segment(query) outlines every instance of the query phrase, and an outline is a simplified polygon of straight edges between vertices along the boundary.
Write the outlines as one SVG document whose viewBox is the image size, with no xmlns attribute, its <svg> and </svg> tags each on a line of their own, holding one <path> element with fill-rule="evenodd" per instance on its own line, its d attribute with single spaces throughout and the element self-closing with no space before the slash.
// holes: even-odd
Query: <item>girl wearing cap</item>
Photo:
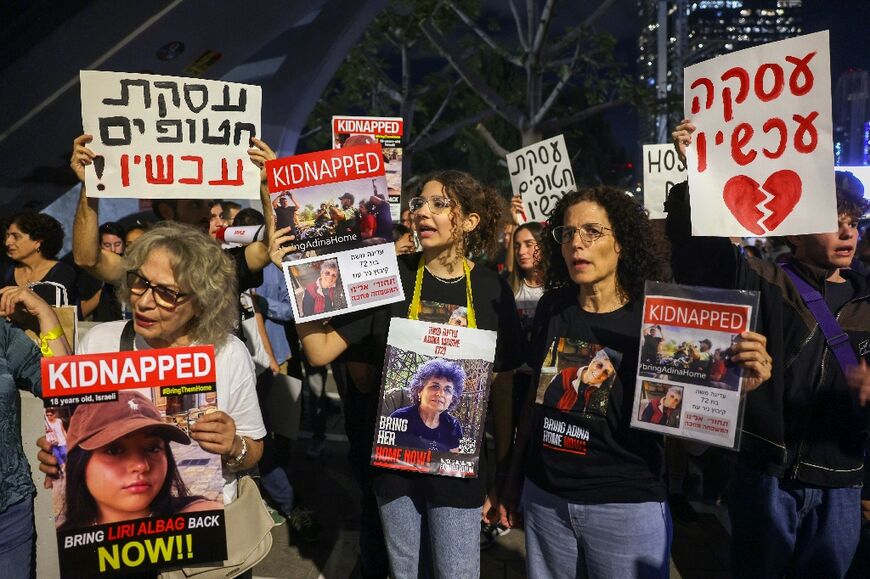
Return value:
<svg viewBox="0 0 870 579">
<path fill-rule="evenodd" d="M 232 334 L 238 316 L 238 295 L 234 265 L 215 241 L 201 231 L 186 225 L 167 222 L 153 228 L 141 236 L 123 258 L 126 275 L 118 284 L 118 300 L 128 305 L 133 315 L 133 321 L 109 322 L 95 326 L 78 344 L 79 354 L 187 346 L 195 344 L 214 344 L 219 411 L 203 415 L 191 429 L 190 437 L 208 452 L 221 455 L 224 468 L 224 504 L 236 499 L 236 478 L 234 471 L 250 469 L 259 462 L 266 433 L 258 405 L 254 365 L 245 345 Z M 41 470 L 53 476 L 57 474 L 54 460 L 44 441 L 40 441 Z"/>
<path fill-rule="evenodd" d="M 64 530 L 139 518 L 222 508 L 223 504 L 197 496 L 189 496 L 187 487 L 179 475 L 169 443 L 191 444 L 191 439 L 181 429 L 163 421 L 160 413 L 151 400 L 138 391 L 120 391 L 117 401 L 79 406 L 71 417 L 68 435 L 68 456 L 64 516 L 57 518 Z"/>
</svg>

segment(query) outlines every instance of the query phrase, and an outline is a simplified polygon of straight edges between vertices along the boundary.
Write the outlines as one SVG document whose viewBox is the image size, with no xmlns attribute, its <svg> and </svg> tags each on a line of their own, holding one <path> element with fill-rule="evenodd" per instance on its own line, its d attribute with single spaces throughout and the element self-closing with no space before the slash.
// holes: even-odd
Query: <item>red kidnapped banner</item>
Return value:
<svg viewBox="0 0 870 579">
<path fill-rule="evenodd" d="M 333 133 L 367 134 L 383 136 L 402 136 L 403 132 L 403 121 L 400 119 L 393 119 L 373 117 L 333 117 Z"/>
<path fill-rule="evenodd" d="M 731 333 L 740 333 L 748 329 L 750 308 L 743 306 L 654 297 L 647 297 L 644 312 L 644 323 L 666 326 L 676 326 Z"/>
<path fill-rule="evenodd" d="M 214 362 L 214 346 L 208 345 L 176 348 L 43 358 L 41 368 L 43 397 L 56 396 L 66 396 L 91 393 L 111 392 L 131 388 L 151 388 L 155 387 L 212 384 L 216 381 Z"/>
<path fill-rule="evenodd" d="M 384 176 L 385 172 L 381 145 L 376 143 L 367 145 L 322 151 L 267 161 L 266 165 L 269 189 L 272 193 L 332 183 Z"/>
</svg>

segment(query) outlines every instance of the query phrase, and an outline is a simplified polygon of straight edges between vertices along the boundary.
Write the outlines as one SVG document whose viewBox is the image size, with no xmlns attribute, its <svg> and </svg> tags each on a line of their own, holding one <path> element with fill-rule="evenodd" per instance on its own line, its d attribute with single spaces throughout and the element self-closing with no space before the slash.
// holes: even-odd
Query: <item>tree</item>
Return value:
<svg viewBox="0 0 870 579">
<path fill-rule="evenodd" d="M 557 0 L 547 0 L 542 8 L 539 0 L 526 0 L 524 9 L 519 9 L 518 0 L 507 0 L 515 24 L 517 41 L 515 50 L 508 48 L 482 27 L 452 0 L 445 0 L 438 5 L 443 10 L 449 10 L 478 38 L 479 49 L 487 49 L 520 71 L 524 77 L 524 88 L 517 97 L 503 93 L 486 80 L 463 56 L 456 44 L 449 41 L 435 17 L 439 11 L 421 22 L 420 28 L 432 44 L 474 93 L 487 105 L 491 112 L 504 120 L 518 133 L 523 146 L 539 141 L 544 135 L 556 133 L 605 111 L 626 103 L 633 87 L 626 77 L 618 75 L 613 56 L 613 39 L 608 35 L 595 32 L 592 27 L 616 0 L 605 0 L 577 26 L 570 27 L 558 38 L 550 38 Z M 580 107 L 563 108 L 558 115 L 554 115 L 555 106 L 572 84 L 584 87 L 585 97 Z M 481 119 L 475 126 L 495 155 L 502 157 L 509 152 L 491 133 Z"/>
</svg>

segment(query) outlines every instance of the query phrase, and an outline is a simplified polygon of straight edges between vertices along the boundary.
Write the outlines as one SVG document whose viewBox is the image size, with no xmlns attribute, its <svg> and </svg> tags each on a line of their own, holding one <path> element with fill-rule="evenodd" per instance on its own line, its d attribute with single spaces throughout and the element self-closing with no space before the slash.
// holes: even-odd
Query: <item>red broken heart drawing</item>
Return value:
<svg viewBox="0 0 870 579">
<path fill-rule="evenodd" d="M 724 186 L 723 198 L 728 208 L 743 227 L 757 235 L 774 231 L 792 211 L 800 199 L 802 191 L 802 183 L 799 175 L 791 170 L 779 170 L 770 175 L 762 185 L 746 175 L 738 175 L 728 180 Z M 762 206 L 772 211 L 770 215 L 760 223 L 765 214 L 758 207 L 767 198 L 766 191 L 773 197 Z"/>
</svg>

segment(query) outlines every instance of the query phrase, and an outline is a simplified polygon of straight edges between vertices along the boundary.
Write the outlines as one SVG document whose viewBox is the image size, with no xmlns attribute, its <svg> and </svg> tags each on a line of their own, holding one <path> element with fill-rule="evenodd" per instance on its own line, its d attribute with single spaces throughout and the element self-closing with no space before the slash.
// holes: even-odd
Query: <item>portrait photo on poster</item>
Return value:
<svg viewBox="0 0 870 579">
<path fill-rule="evenodd" d="M 664 383 L 649 381 L 642 381 L 642 398 L 639 407 L 638 420 L 648 423 L 660 425 L 672 428 L 679 428 L 684 387 Z"/>
<path fill-rule="evenodd" d="M 297 309 L 305 316 L 313 316 L 347 308 L 338 258 L 331 257 L 324 259 L 286 266 L 291 283 L 293 298 Z"/>
<path fill-rule="evenodd" d="M 617 377 L 616 371 L 623 356 L 615 350 L 581 340 L 569 338 L 559 338 L 554 341 L 548 352 L 541 371 L 536 398 L 536 403 L 564 412 L 607 416 L 611 390 Z"/>
</svg>

